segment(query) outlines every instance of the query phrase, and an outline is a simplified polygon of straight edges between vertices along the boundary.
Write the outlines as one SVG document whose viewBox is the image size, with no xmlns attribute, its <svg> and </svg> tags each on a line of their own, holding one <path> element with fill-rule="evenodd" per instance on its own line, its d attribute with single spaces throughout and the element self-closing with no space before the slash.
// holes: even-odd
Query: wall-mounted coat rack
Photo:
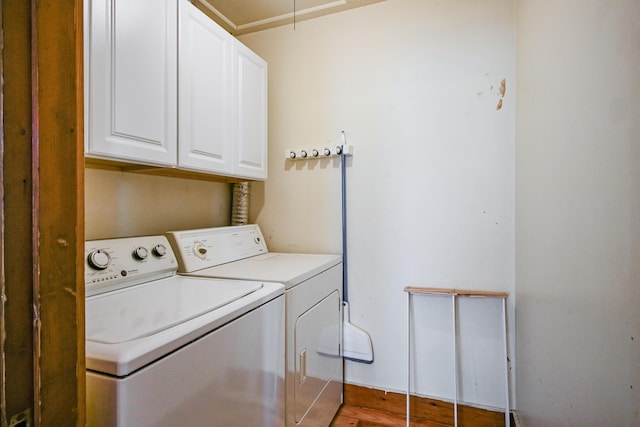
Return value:
<svg viewBox="0 0 640 427">
<path fill-rule="evenodd" d="M 285 159 L 292 160 L 307 160 L 337 157 L 341 156 L 344 151 L 344 156 L 349 156 L 353 155 L 353 145 L 341 144 L 343 145 L 330 145 L 320 148 L 305 148 L 289 149 L 285 150 Z"/>
</svg>

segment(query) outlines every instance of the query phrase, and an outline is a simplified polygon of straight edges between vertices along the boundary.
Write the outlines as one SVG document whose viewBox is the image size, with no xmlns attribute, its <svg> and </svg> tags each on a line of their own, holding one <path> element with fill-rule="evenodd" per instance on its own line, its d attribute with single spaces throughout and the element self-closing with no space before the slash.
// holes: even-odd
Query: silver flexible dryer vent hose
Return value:
<svg viewBox="0 0 640 427">
<path fill-rule="evenodd" d="M 244 225 L 248 224 L 249 200 L 249 182 L 239 182 L 233 184 L 232 197 L 231 225 L 235 226 L 238 225 Z"/>
</svg>

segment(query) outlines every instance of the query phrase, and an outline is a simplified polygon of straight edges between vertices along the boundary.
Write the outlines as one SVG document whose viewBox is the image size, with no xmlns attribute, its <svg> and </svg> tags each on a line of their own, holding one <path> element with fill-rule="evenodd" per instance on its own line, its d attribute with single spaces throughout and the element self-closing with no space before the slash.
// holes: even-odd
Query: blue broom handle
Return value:
<svg viewBox="0 0 640 427">
<path fill-rule="evenodd" d="M 342 221 L 342 243 L 343 265 L 343 301 L 348 302 L 348 290 L 347 267 L 347 228 L 346 205 L 346 159 L 344 147 L 345 141 L 345 135 L 343 130 L 342 133 L 342 143 L 340 156 L 341 158 L 341 199 Z"/>
</svg>

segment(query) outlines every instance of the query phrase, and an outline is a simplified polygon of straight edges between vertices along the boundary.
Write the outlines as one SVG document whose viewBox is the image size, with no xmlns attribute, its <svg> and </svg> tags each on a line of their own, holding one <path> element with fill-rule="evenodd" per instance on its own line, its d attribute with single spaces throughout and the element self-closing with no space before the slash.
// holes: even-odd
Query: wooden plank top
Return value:
<svg viewBox="0 0 640 427">
<path fill-rule="evenodd" d="M 509 294 L 506 292 L 479 290 L 465 290 L 449 288 L 413 287 L 409 286 L 404 288 L 404 291 L 411 294 L 423 294 L 446 295 L 468 296 L 473 297 L 489 297 L 508 298 Z"/>
</svg>

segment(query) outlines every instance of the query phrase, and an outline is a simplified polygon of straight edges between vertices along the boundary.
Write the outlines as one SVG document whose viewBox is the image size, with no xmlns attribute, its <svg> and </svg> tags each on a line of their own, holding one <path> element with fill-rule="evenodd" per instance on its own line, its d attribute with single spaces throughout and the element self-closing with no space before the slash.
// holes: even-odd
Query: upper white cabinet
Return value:
<svg viewBox="0 0 640 427">
<path fill-rule="evenodd" d="M 177 5 L 175 0 L 91 0 L 85 2 L 86 33 L 85 42 L 86 79 L 86 144 L 85 151 L 89 157 L 108 158 L 149 164 L 176 165 L 177 154 Z"/>
<path fill-rule="evenodd" d="M 179 1 L 179 16 L 179 142 L 179 166 L 190 169 L 219 172 L 229 174 L 233 173 L 232 145 L 233 137 L 233 70 L 232 58 L 233 38 L 209 18 L 187 1 Z"/>
<path fill-rule="evenodd" d="M 267 175 L 267 63 L 238 41 L 234 39 L 234 74 L 236 81 L 234 85 L 235 95 L 235 110 L 236 116 L 235 125 L 234 166 L 238 174 L 259 179 L 266 179 Z"/>
<path fill-rule="evenodd" d="M 210 174 L 251 179 L 267 179 L 267 65 L 264 61 L 186 0 L 94 0 L 86 0 L 86 76 L 86 120 L 87 128 L 86 157 L 171 167 Z"/>
</svg>

